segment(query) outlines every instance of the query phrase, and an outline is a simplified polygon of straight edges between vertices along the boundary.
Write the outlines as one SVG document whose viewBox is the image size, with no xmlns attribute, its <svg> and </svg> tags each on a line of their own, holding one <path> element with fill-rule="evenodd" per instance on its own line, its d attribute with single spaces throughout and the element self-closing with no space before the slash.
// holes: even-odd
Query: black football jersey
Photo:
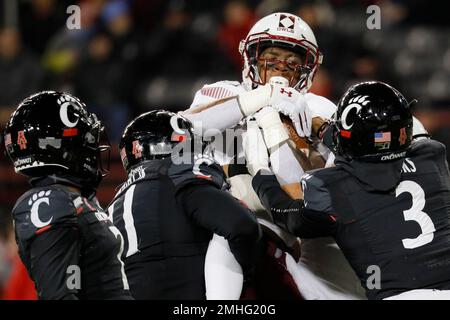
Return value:
<svg viewBox="0 0 450 320">
<path fill-rule="evenodd" d="M 159 255 L 162 257 L 168 254 L 176 256 L 198 254 L 198 248 L 192 239 L 209 239 L 210 233 L 199 232 L 198 228 L 182 211 L 175 201 L 175 197 L 178 191 L 189 185 L 206 183 L 220 189 L 225 185 L 224 173 L 220 167 L 210 159 L 202 158 L 193 164 L 173 164 L 170 158 L 166 159 L 147 161 L 133 168 L 130 172 L 127 180 L 121 187 L 108 209 L 110 218 L 124 236 L 125 244 L 123 255 L 124 259 L 131 256 L 137 252 L 145 250 L 149 256 Z M 193 243 L 192 247 L 185 243 Z"/>
<path fill-rule="evenodd" d="M 426 139 L 414 142 L 405 159 L 393 163 L 363 164 L 358 165 L 337 160 L 336 167 L 311 172 L 302 178 L 302 185 L 304 193 L 304 202 L 298 201 L 278 210 L 278 218 L 282 215 L 281 224 L 302 237 L 311 237 L 333 235 L 348 260 L 361 280 L 369 299 L 382 299 L 405 291 L 422 288 L 437 289 L 450 289 L 450 182 L 445 146 L 435 141 Z M 277 204 L 266 198 L 266 204 L 276 208 Z M 254 181 L 257 191 L 262 192 L 261 185 Z M 300 208 L 300 212 L 295 210 L 289 212 L 285 209 Z M 272 209 L 273 214 L 277 217 L 277 210 Z"/>
<path fill-rule="evenodd" d="M 19 248 L 19 254 L 36 286 L 39 299 L 130 299 L 127 279 L 125 275 L 123 263 L 120 258 L 123 245 L 120 233 L 109 220 L 107 216 L 102 210 L 95 197 L 87 198 L 82 196 L 73 188 L 59 184 L 47 184 L 41 182 L 38 186 L 25 193 L 17 202 L 13 210 L 16 238 Z"/>
<path fill-rule="evenodd" d="M 137 299 L 168 299 L 172 300 L 187 299 L 205 299 L 204 263 L 208 246 L 213 233 L 220 235 L 227 239 L 231 251 L 241 266 L 245 276 L 250 275 L 255 262 L 259 245 L 260 231 L 256 218 L 236 199 L 222 189 L 226 186 L 222 169 L 219 165 L 211 161 L 201 158 L 192 164 L 174 164 L 170 158 L 143 162 L 130 171 L 127 181 L 123 184 L 108 211 L 111 219 L 125 237 L 125 247 L 123 258 L 132 296 Z"/>
</svg>

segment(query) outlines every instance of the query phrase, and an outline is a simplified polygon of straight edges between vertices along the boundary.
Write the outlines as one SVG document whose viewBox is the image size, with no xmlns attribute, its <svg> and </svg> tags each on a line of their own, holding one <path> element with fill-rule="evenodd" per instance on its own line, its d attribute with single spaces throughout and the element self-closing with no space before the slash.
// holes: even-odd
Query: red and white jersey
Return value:
<svg viewBox="0 0 450 320">
<path fill-rule="evenodd" d="M 206 84 L 201 89 L 196 92 L 194 99 L 189 108 L 195 108 L 202 105 L 210 103 L 217 100 L 235 96 L 246 91 L 243 85 L 237 81 L 221 81 L 211 84 Z M 320 116 L 329 120 L 336 110 L 337 108 L 335 104 L 326 98 L 309 92 L 305 94 L 305 98 L 312 112 L 312 117 Z"/>
<path fill-rule="evenodd" d="M 195 96 L 190 108 L 195 108 L 202 105 L 210 103 L 214 101 L 234 96 L 246 91 L 240 82 L 236 81 L 221 81 L 210 84 L 205 84 L 201 89 L 196 92 Z"/>
<path fill-rule="evenodd" d="M 321 238 L 317 239 L 302 240 L 302 259 L 297 263 L 291 258 L 286 261 L 288 270 L 296 282 L 301 293 L 308 299 L 364 299 L 364 293 L 357 279 L 334 240 L 330 238 Z M 227 127 L 232 131 L 245 130 L 245 120 L 237 103 L 226 106 L 221 104 L 210 108 L 211 112 L 201 112 L 196 114 L 195 121 L 202 121 L 203 133 L 205 127 L 218 129 L 221 133 L 215 136 L 215 140 L 212 144 L 216 160 L 222 165 L 230 164 L 236 158 L 244 158 L 244 153 L 242 148 L 241 139 L 237 139 L 238 143 L 235 150 L 234 138 L 230 139 L 230 131 L 227 138 Z M 256 213 L 259 222 L 269 228 L 289 245 L 293 242 L 296 238 L 275 225 L 261 213 L 265 211 L 251 185 L 251 175 L 238 175 L 229 179 L 231 194 L 247 203 L 250 209 Z M 236 96 L 246 91 L 243 85 L 236 81 L 221 81 L 205 85 L 197 91 L 189 110 L 194 110 L 218 100 Z M 306 93 L 305 97 L 314 117 L 319 116 L 326 119 L 331 119 L 337 108 L 335 104 L 326 98 L 312 93 Z M 335 158 L 324 145 L 324 153 L 319 149 L 323 156 L 327 149 L 331 159 Z M 283 161 L 288 161 L 287 155 L 283 155 Z M 294 176 L 294 170 L 290 170 Z M 280 181 L 280 177 L 276 177 Z"/>
<path fill-rule="evenodd" d="M 241 113 L 240 117 L 236 115 L 236 110 L 217 110 L 216 114 L 204 113 L 203 124 L 204 128 L 206 123 L 210 123 L 213 121 L 220 121 L 221 124 L 226 124 L 227 128 L 217 124 L 216 128 L 222 132 L 222 137 L 217 137 L 211 146 L 215 149 L 215 160 L 222 165 L 231 164 L 234 158 L 240 159 L 244 157 L 240 138 L 234 151 L 234 141 L 229 141 L 232 136 L 231 132 L 225 133 L 226 128 L 239 129 L 243 129 L 243 121 L 244 116 Z M 246 91 L 244 87 L 240 82 L 234 81 L 220 81 L 212 84 L 207 84 L 197 91 L 189 109 L 195 109 L 218 100 L 236 96 Z M 305 98 L 312 112 L 312 117 L 320 116 L 329 120 L 337 108 L 335 104 L 326 98 L 312 93 L 306 93 Z M 210 119 L 213 117 L 218 119 Z M 202 113 L 196 114 L 201 115 Z"/>
</svg>

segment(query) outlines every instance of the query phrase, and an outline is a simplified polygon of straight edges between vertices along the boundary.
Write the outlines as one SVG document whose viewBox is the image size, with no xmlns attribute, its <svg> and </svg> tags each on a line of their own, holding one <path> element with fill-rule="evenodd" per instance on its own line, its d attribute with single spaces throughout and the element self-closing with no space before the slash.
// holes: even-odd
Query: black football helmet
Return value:
<svg viewBox="0 0 450 320">
<path fill-rule="evenodd" d="M 403 157 L 411 144 L 413 121 L 409 103 L 399 91 L 387 84 L 376 81 L 358 83 L 349 88 L 340 101 L 332 122 L 333 142 L 336 153 L 348 159 L 358 159 L 363 161 L 380 162 L 394 160 Z"/>
<path fill-rule="evenodd" d="M 163 110 L 155 110 L 142 114 L 130 122 L 124 131 L 119 144 L 120 153 L 123 165 L 126 171 L 129 172 L 131 168 L 143 161 L 161 159 L 172 157 L 175 151 L 182 151 L 184 148 L 174 148 L 182 142 L 186 147 L 189 147 L 189 151 L 199 149 L 191 149 L 199 147 L 203 148 L 200 138 L 196 138 L 192 123 L 187 119 L 178 114 Z"/>
<path fill-rule="evenodd" d="M 30 96 L 21 102 L 18 108 L 14 111 L 5 127 L 4 134 L 4 140 L 6 151 L 14 165 L 16 172 L 32 177 L 38 177 L 50 175 L 72 176 L 82 183 L 87 183 L 94 188 L 108 172 L 109 166 L 109 154 L 110 146 L 103 126 L 94 114 L 87 111 L 85 104 L 75 97 L 67 93 L 51 91 L 44 91 Z M 108 164 L 103 166 L 101 154 L 104 150 L 108 152 Z M 103 138 L 106 143 L 102 146 Z"/>
</svg>

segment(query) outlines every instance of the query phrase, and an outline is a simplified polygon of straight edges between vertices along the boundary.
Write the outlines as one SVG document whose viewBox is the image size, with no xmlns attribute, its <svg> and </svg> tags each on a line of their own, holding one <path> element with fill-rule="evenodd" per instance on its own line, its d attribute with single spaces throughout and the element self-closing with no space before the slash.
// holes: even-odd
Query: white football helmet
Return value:
<svg viewBox="0 0 450 320">
<path fill-rule="evenodd" d="M 300 53 L 303 59 L 303 65 L 299 67 L 300 79 L 297 83 L 291 83 L 291 86 L 301 92 L 307 92 L 311 86 L 315 74 L 319 66 L 322 62 L 323 57 L 319 50 L 314 34 L 308 24 L 299 17 L 295 15 L 287 13 L 274 13 L 259 20 L 250 30 L 246 38 L 240 42 L 239 50 L 244 60 L 243 75 L 243 83 L 246 89 L 250 90 L 255 88 L 259 85 L 263 85 L 257 66 L 258 58 L 262 51 L 268 47 L 275 46 L 294 51 Z"/>
</svg>

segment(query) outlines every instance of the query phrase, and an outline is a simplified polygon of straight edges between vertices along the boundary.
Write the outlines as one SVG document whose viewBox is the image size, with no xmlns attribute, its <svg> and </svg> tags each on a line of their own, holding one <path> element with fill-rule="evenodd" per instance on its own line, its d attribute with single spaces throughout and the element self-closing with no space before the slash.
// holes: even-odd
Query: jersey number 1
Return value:
<svg viewBox="0 0 450 320">
<path fill-rule="evenodd" d="M 419 225 L 421 229 L 421 233 L 415 238 L 406 238 L 402 240 L 403 246 L 407 249 L 413 249 L 422 246 L 431 242 L 434 237 L 435 227 L 429 215 L 422 211 L 425 206 L 425 194 L 421 186 L 415 182 L 407 180 L 400 183 L 396 190 L 396 197 L 406 192 L 412 195 L 412 205 L 410 209 L 403 211 L 405 221 L 416 221 Z"/>
<path fill-rule="evenodd" d="M 123 252 L 124 246 L 124 241 L 122 236 L 119 230 L 114 226 L 109 226 L 109 229 L 118 240 L 119 238 L 120 244 L 120 249 L 117 255 L 117 258 L 121 266 L 122 281 L 124 286 L 124 290 L 129 290 L 129 286 L 128 282 L 124 268 L 124 264 L 121 258 Z"/>
<path fill-rule="evenodd" d="M 123 204 L 123 219 L 125 227 L 125 232 L 127 237 L 126 239 L 128 247 L 125 257 L 128 257 L 139 251 L 138 248 L 138 243 L 136 229 L 134 225 L 134 221 L 132 209 L 133 205 L 133 198 L 134 192 L 136 185 L 132 185 L 125 194 L 125 198 Z M 114 203 L 110 206 L 109 210 L 109 218 L 112 223 L 114 223 L 112 214 L 113 214 L 116 203 Z"/>
</svg>

